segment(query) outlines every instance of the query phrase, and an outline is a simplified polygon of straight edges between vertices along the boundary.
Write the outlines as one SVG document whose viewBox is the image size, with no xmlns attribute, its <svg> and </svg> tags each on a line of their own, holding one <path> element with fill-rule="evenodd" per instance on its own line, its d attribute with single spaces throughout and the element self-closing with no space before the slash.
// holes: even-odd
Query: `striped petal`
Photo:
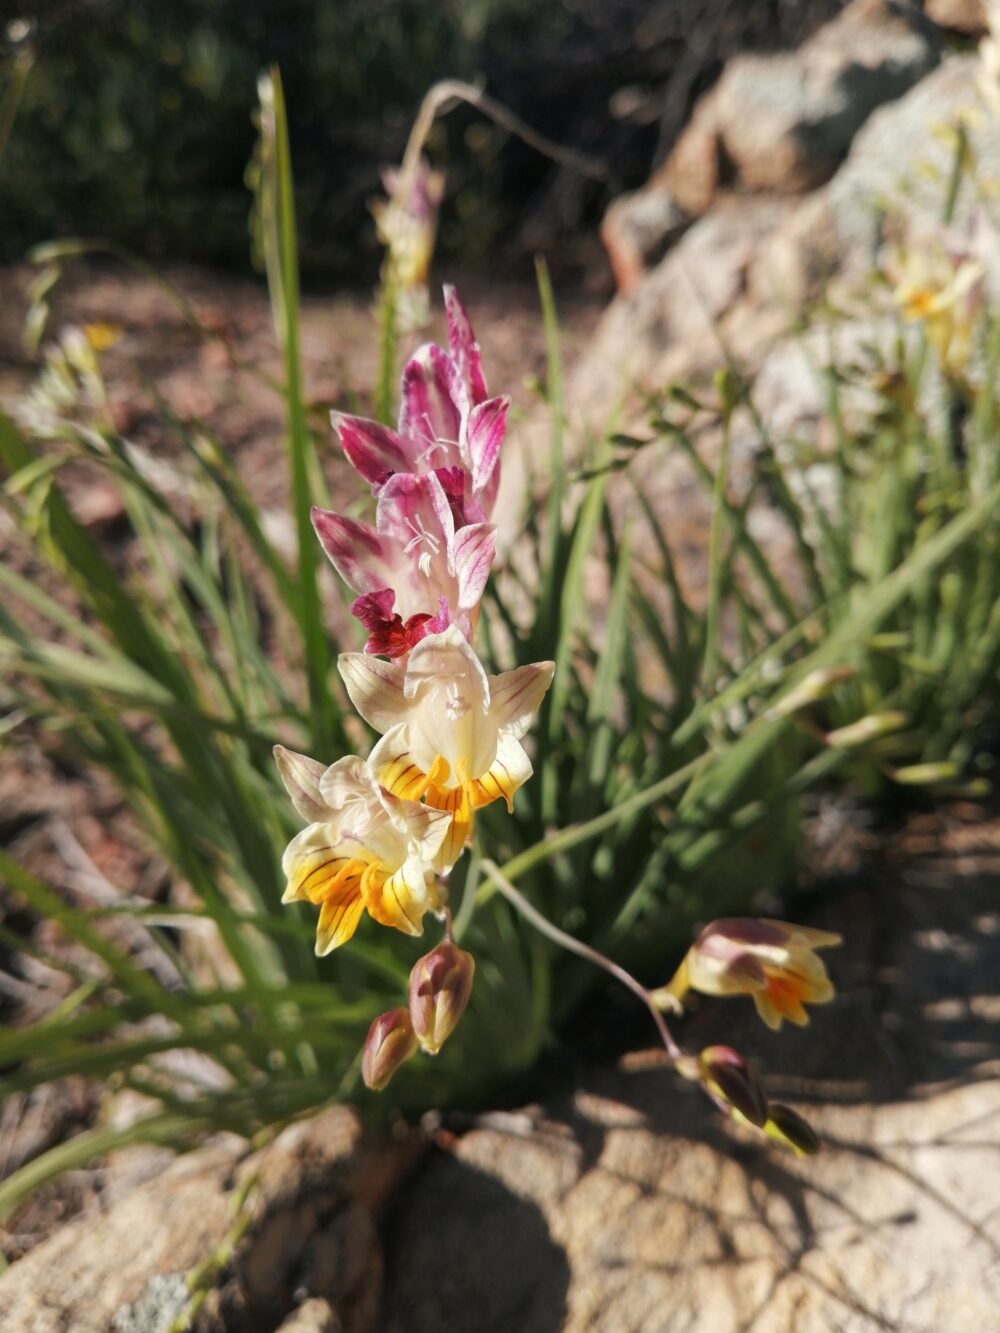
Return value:
<svg viewBox="0 0 1000 1333">
<path fill-rule="evenodd" d="M 291 751 L 280 745 L 275 745 L 273 751 L 280 777 L 296 810 L 306 821 L 315 822 L 321 820 L 326 813 L 326 804 L 321 794 L 320 783 L 326 769 L 323 764 L 307 756 Z"/>
<path fill-rule="evenodd" d="M 347 585 L 359 593 L 368 593 L 391 586 L 390 571 L 381 539 L 377 531 L 369 525 L 332 512 L 313 507 L 311 517 L 314 529 L 325 553 Z"/>
<path fill-rule="evenodd" d="M 361 889 L 365 907 L 374 920 L 385 926 L 392 927 L 412 936 L 423 934 L 423 916 L 433 905 L 431 893 L 427 882 L 427 871 L 417 858 L 410 858 L 395 872 L 387 877 L 377 865 L 372 865 L 362 880 Z"/>
<path fill-rule="evenodd" d="M 445 284 L 443 291 L 448 327 L 450 352 L 468 394 L 470 405 L 482 403 L 487 398 L 487 389 L 482 370 L 480 349 L 467 314 L 454 286 Z"/>
<path fill-rule="evenodd" d="M 424 461 L 431 467 L 443 466 L 457 459 L 457 446 L 461 421 L 460 412 L 452 397 L 455 369 L 449 357 L 435 344 L 426 344 L 417 351 L 404 368 L 402 380 L 402 399 L 399 423 L 399 435 L 422 442 L 424 446 Z"/>
<path fill-rule="evenodd" d="M 352 703 L 362 718 L 377 731 L 384 734 L 405 721 L 411 705 L 404 695 L 405 667 L 393 662 L 387 662 L 363 653 L 344 653 L 339 655 L 337 665 Z"/>
<path fill-rule="evenodd" d="M 541 662 L 524 666 L 489 678 L 491 716 L 502 731 L 508 731 L 518 740 L 523 737 L 531 725 L 551 684 L 555 667 L 553 662 Z"/>
<path fill-rule="evenodd" d="M 454 557 L 455 573 L 458 583 L 458 606 L 464 610 L 470 610 L 478 606 L 482 598 L 495 556 L 495 528 L 487 522 L 467 525 L 456 533 L 454 544 Z"/>
<path fill-rule="evenodd" d="M 474 492 L 481 492 L 489 483 L 497 466 L 501 447 L 504 438 L 510 401 L 509 397 L 497 397 L 481 403 L 470 412 L 466 428 L 466 444 L 471 471 L 472 484 Z"/>
<path fill-rule="evenodd" d="M 331 412 L 331 423 L 338 433 L 344 453 L 359 474 L 374 486 L 381 486 L 393 473 L 409 471 L 413 449 L 408 450 L 406 442 L 394 431 L 380 423 L 337 412 Z"/>
<path fill-rule="evenodd" d="M 316 955 L 322 957 L 351 939 L 356 931 L 364 909 L 359 878 L 348 887 L 346 880 L 337 893 L 331 893 L 322 903 L 318 922 L 315 949 Z"/>
<path fill-rule="evenodd" d="M 501 798 L 505 801 L 508 811 L 512 813 L 514 793 L 532 776 L 532 765 L 522 745 L 512 734 L 506 733 L 499 736 L 496 758 L 486 773 L 471 783 L 471 796 L 473 805 L 478 808 Z"/>
</svg>

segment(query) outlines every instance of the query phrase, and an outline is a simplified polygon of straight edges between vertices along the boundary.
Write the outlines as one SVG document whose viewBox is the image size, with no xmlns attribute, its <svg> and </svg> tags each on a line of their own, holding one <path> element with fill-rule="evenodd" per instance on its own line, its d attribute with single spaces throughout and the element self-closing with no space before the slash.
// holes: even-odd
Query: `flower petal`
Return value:
<svg viewBox="0 0 1000 1333">
<path fill-rule="evenodd" d="M 462 528 L 456 533 L 453 550 L 455 573 L 458 583 L 458 606 L 464 610 L 469 610 L 479 605 L 495 558 L 495 526 L 485 523 L 475 523 Z"/>
<path fill-rule="evenodd" d="M 313 506 L 311 514 L 314 529 L 327 556 L 345 582 L 356 592 L 367 593 L 383 589 L 391 585 L 391 579 L 381 540 L 377 531 L 365 523 Z"/>
<path fill-rule="evenodd" d="M 496 468 L 505 433 L 507 416 L 510 404 L 510 397 L 497 397 L 486 401 L 473 408 L 469 416 L 466 428 L 466 439 L 473 490 L 478 493 L 487 486 Z"/>
<path fill-rule="evenodd" d="M 373 919 L 383 925 L 393 927 L 411 936 L 420 936 L 423 932 L 422 920 L 431 903 L 427 882 L 427 869 L 417 860 L 411 857 L 391 876 L 385 876 L 376 865 L 370 866 L 363 879 L 361 889 L 365 906 Z"/>
<path fill-rule="evenodd" d="M 388 730 L 374 748 L 368 760 L 369 767 L 380 784 L 392 795 L 418 802 L 427 790 L 428 774 L 415 763 L 410 747 L 407 726 L 403 723 Z"/>
<path fill-rule="evenodd" d="M 403 682 L 403 691 L 407 701 L 415 700 L 424 685 L 448 685 L 451 681 L 466 698 L 470 690 L 486 714 L 490 706 L 490 683 L 485 671 L 474 651 L 458 627 L 451 625 L 442 633 L 429 635 L 420 641 L 410 654 Z"/>
<path fill-rule="evenodd" d="M 443 289 L 449 336 L 450 351 L 469 396 L 470 405 L 475 406 L 484 401 L 488 394 L 482 370 L 480 349 L 475 337 L 466 311 L 453 285 L 445 285 Z"/>
<path fill-rule="evenodd" d="M 338 888 L 323 900 L 318 921 L 315 951 L 317 956 L 324 956 L 351 939 L 356 932 L 364 907 L 360 886 L 361 875 L 349 881 L 345 879 Z"/>
<path fill-rule="evenodd" d="M 385 662 L 364 653 L 344 653 L 339 655 L 337 665 L 351 701 L 362 717 L 377 731 L 384 734 L 404 722 L 411 706 L 404 695 L 405 668 L 392 662 Z"/>
<path fill-rule="evenodd" d="M 531 725 L 552 682 L 555 666 L 554 662 L 537 662 L 489 678 L 491 713 L 501 731 L 507 731 L 518 740 L 523 737 Z"/>
<path fill-rule="evenodd" d="M 471 783 L 471 797 L 473 805 L 478 808 L 501 798 L 506 802 L 508 811 L 512 813 L 514 793 L 532 776 L 532 765 L 523 747 L 513 734 L 506 732 L 499 736 L 496 758 L 486 773 Z"/>
<path fill-rule="evenodd" d="M 331 423 L 338 433 L 345 455 L 361 476 L 375 486 L 381 486 L 393 473 L 409 471 L 411 462 L 405 441 L 394 431 L 380 423 L 338 412 L 331 412 Z"/>
<path fill-rule="evenodd" d="M 328 812 L 320 791 L 320 781 L 326 769 L 325 765 L 307 756 L 291 751 L 280 745 L 274 745 L 273 751 L 280 777 L 297 812 L 306 820 L 312 822 L 322 820 Z"/>
<path fill-rule="evenodd" d="M 434 468 L 457 460 L 461 413 L 453 397 L 456 377 L 455 366 L 443 351 L 434 344 L 426 344 L 419 348 L 404 368 L 402 380 L 402 399 L 399 423 L 399 435 L 423 443 L 427 465 Z"/>
</svg>

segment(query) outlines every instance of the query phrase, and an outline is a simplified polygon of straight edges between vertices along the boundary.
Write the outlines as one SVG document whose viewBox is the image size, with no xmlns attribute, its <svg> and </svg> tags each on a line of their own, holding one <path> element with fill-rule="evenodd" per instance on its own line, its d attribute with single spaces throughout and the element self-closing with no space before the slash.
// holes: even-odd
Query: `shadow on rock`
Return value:
<svg viewBox="0 0 1000 1333">
<path fill-rule="evenodd" d="M 443 1328 L 469 1333 L 556 1333 L 564 1327 L 570 1272 L 565 1252 L 553 1239 L 542 1211 L 490 1176 L 454 1157 L 436 1156 L 414 1181 L 389 1222 L 385 1282 L 380 1333 L 439 1333 Z"/>
</svg>

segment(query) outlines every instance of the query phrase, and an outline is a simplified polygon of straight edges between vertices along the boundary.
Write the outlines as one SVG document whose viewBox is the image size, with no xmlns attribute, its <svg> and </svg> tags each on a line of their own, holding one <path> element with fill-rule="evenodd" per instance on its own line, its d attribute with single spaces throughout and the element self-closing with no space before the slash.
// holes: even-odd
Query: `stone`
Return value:
<svg viewBox="0 0 1000 1333">
<path fill-rule="evenodd" d="M 635 288 L 643 275 L 683 233 L 691 220 L 666 188 L 654 190 L 641 190 L 625 194 L 614 200 L 606 212 L 601 225 L 601 239 L 607 252 L 619 291 L 627 293 Z"/>
<path fill-rule="evenodd" d="M 984 0 L 925 0 L 924 12 L 929 19 L 944 29 L 969 37 L 979 37 L 984 35 L 988 29 L 987 12 Z"/>
<path fill-rule="evenodd" d="M 885 0 L 856 0 L 793 53 L 742 55 L 729 62 L 717 84 L 700 103 L 656 183 L 667 188 L 681 208 L 693 213 L 704 212 L 721 188 L 727 185 L 750 191 L 804 192 L 828 180 L 844 157 L 853 138 L 874 108 L 903 94 L 938 62 L 940 48 L 933 29 L 916 13 Z"/>
<path fill-rule="evenodd" d="M 200 1333 L 277 1328 L 290 1313 L 313 1322 L 290 1325 L 299 1333 L 370 1333 L 375 1327 L 381 1280 L 381 1252 L 375 1218 L 422 1148 L 419 1135 L 373 1146 L 363 1136 L 355 1113 L 336 1107 L 282 1131 L 269 1145 L 249 1154 L 243 1141 L 227 1135 L 173 1162 L 155 1178 L 114 1199 L 106 1211 L 91 1209 L 62 1227 L 10 1267 L 0 1284 L 0 1325 L 6 1333 L 106 1333 L 163 1333 L 177 1315 L 179 1294 L 191 1271 L 207 1263 L 209 1288 L 195 1327 Z M 331 1313 L 323 1324 L 321 1306 L 295 1306 L 316 1297 Z M 243 1218 L 244 1232 L 234 1240 L 234 1227 Z M 245 1214 L 234 1211 L 234 1199 L 240 1197 Z"/>
</svg>

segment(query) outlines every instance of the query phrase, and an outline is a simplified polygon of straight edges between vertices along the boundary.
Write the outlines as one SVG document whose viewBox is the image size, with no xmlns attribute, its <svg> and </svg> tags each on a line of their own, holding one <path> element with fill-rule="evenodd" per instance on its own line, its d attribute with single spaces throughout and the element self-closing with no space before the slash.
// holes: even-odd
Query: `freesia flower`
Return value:
<svg viewBox="0 0 1000 1333">
<path fill-rule="evenodd" d="M 670 983 L 654 995 L 655 1003 L 665 1008 L 674 1005 L 690 989 L 717 996 L 744 994 L 752 996 L 759 1015 L 770 1028 L 778 1030 L 784 1019 L 801 1026 L 809 1023 L 805 1003 L 821 1004 L 833 999 L 834 991 L 823 963 L 814 951 L 841 943 L 840 935 L 776 920 L 752 918 L 720 919 L 706 926 L 688 952 Z"/>
<path fill-rule="evenodd" d="M 313 525 L 326 554 L 348 586 L 360 595 L 352 605 L 352 611 L 370 632 L 365 651 L 395 657 L 407 653 L 424 635 L 456 625 L 471 638 L 474 613 L 481 599 L 495 553 L 494 527 L 482 521 L 456 529 L 451 506 L 438 477 L 433 472 L 419 476 L 398 472 L 380 490 L 375 527 L 316 507 L 312 512 Z"/>
<path fill-rule="evenodd" d="M 944 227 L 931 235 L 916 238 L 889 258 L 890 277 L 894 280 L 893 296 L 905 319 L 922 323 L 946 373 L 959 374 L 968 363 L 972 352 L 976 328 L 986 297 L 985 247 L 990 244 L 989 223 L 977 212 L 966 234 Z"/>
<path fill-rule="evenodd" d="M 499 483 L 499 459 L 510 401 L 507 397 L 488 398 L 479 349 L 469 319 L 454 287 L 446 286 L 444 292 L 449 338 L 448 352 L 433 343 L 420 347 L 404 368 L 399 423 L 396 431 L 377 422 L 337 412 L 331 418 L 347 458 L 377 494 L 393 473 L 436 474 L 453 508 L 457 527 L 485 520 L 492 511 Z"/>
<path fill-rule="evenodd" d="M 368 760 L 372 772 L 385 789 L 399 797 L 419 799 L 453 817 L 435 864 L 446 871 L 458 857 L 471 831 L 474 810 L 503 797 L 511 810 L 514 793 L 532 774 L 531 764 L 521 742 L 551 682 L 554 669 L 552 661 L 530 664 L 496 676 L 488 675 L 470 645 L 455 625 L 442 632 L 428 635 L 413 648 L 405 665 L 357 653 L 341 654 L 338 665 L 349 694 L 359 713 L 383 736 Z"/>
<path fill-rule="evenodd" d="M 387 198 L 373 202 L 371 206 L 379 239 L 387 250 L 387 278 L 394 288 L 401 324 L 410 329 L 421 327 L 429 318 L 427 281 L 436 238 L 437 214 L 444 192 L 445 179 L 443 173 L 433 170 L 425 158 L 421 156 L 408 168 L 387 167 L 381 175 Z"/>
<path fill-rule="evenodd" d="M 440 811 L 390 794 L 381 788 L 362 758 L 349 755 L 327 768 L 314 760 L 276 745 L 274 752 L 279 771 L 294 806 L 310 824 L 289 842 L 282 863 L 287 882 L 282 902 L 308 901 L 320 907 L 315 953 L 321 957 L 353 937 L 364 909 L 380 923 L 414 936 L 422 934 L 422 919 L 427 911 L 440 909 L 437 882 L 430 868 L 448 833 L 450 820 Z"/>
</svg>

